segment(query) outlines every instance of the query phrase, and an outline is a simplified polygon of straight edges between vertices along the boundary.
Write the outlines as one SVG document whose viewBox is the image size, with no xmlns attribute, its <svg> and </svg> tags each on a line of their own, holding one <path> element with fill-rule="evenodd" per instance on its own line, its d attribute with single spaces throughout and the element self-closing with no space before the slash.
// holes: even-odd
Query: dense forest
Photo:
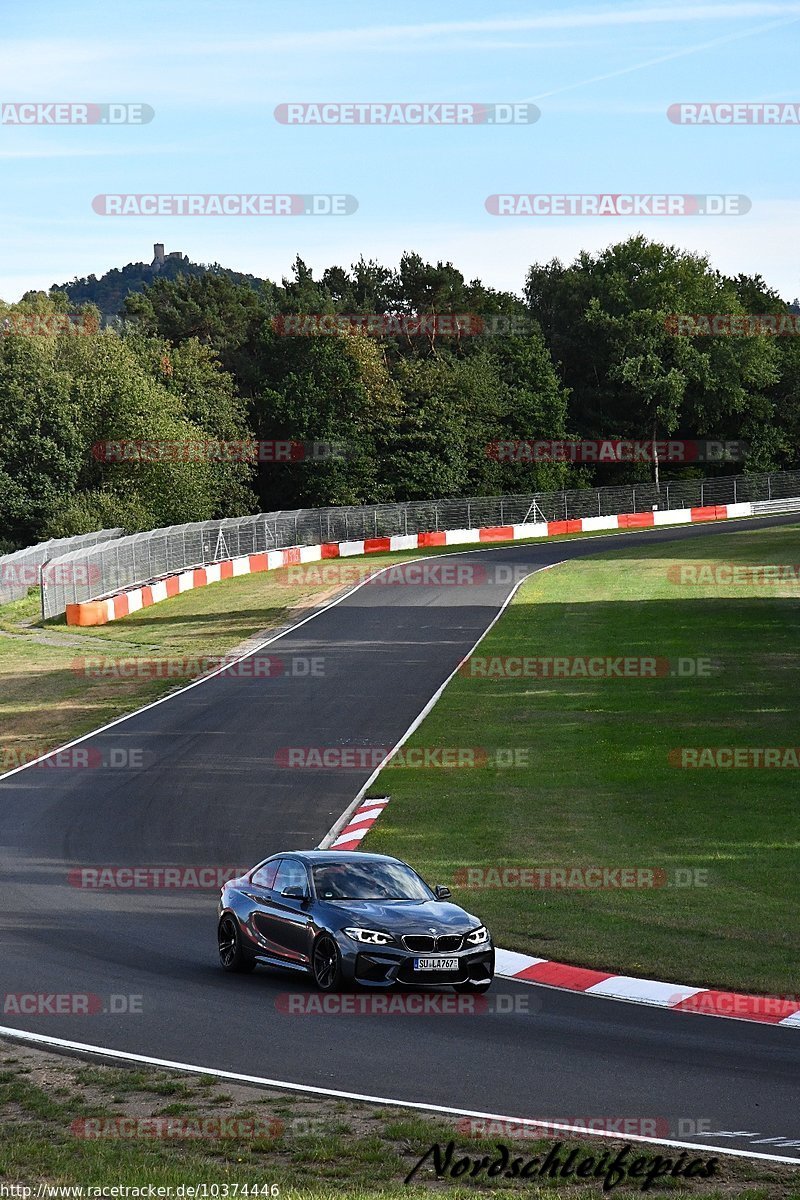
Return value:
<svg viewBox="0 0 800 1200">
<path fill-rule="evenodd" d="M 252 511 L 601 485 L 652 477 L 652 464 L 506 461 L 486 449 L 499 441 L 592 438 L 744 440 L 748 448 L 744 462 L 661 466 L 661 478 L 797 467 L 800 426 L 800 337 L 738 331 L 705 336 L 676 332 L 675 314 L 781 315 L 796 311 L 758 276 L 724 277 L 703 257 L 637 237 L 566 265 L 556 260 L 529 268 L 519 296 L 470 281 L 452 263 L 428 263 L 408 252 L 395 269 L 371 261 L 327 268 L 318 278 L 299 258 L 281 284 L 172 256 L 157 268 L 139 264 L 25 296 L 18 304 L 0 304 L 0 537 L 6 547 L 116 524 L 132 530 Z M 240 443 L 252 440 L 333 443 L 347 451 L 338 457 L 274 461 L 115 459 L 97 450 L 100 443 Z"/>
</svg>

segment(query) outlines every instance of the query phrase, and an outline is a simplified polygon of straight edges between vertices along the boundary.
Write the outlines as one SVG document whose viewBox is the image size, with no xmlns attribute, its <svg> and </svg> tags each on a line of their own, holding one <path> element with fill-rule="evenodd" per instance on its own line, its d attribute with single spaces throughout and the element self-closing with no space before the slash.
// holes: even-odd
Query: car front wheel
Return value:
<svg viewBox="0 0 800 1200">
<path fill-rule="evenodd" d="M 338 946 L 332 937 L 327 934 L 321 934 L 314 944 L 312 955 L 312 972 L 316 986 L 320 991 L 329 992 L 340 990 L 342 985 L 342 979 L 341 958 Z"/>
</svg>

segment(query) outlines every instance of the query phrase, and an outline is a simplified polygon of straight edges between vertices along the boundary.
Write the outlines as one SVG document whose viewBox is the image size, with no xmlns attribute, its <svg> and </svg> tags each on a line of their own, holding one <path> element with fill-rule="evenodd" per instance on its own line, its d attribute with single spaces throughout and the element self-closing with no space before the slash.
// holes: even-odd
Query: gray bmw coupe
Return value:
<svg viewBox="0 0 800 1200">
<path fill-rule="evenodd" d="M 449 901 L 450 889 L 440 886 L 431 889 L 409 865 L 392 857 L 376 854 L 313 850 L 276 853 L 239 878 L 228 881 L 222 888 L 218 912 L 218 942 L 220 963 L 226 971 L 251 971 L 258 963 L 309 974 L 321 991 L 334 991 L 354 985 L 386 989 L 398 984 L 438 988 L 451 984 L 457 991 L 484 992 L 491 984 L 494 971 L 494 948 L 489 932 L 476 917 Z"/>
</svg>

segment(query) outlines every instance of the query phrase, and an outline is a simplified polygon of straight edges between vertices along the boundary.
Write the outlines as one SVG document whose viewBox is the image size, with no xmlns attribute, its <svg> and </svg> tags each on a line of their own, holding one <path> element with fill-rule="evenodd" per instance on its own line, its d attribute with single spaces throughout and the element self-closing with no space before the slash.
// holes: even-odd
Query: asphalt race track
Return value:
<svg viewBox="0 0 800 1200">
<path fill-rule="evenodd" d="M 226 976 L 216 964 L 215 892 L 91 892 L 68 884 L 68 871 L 86 865 L 248 865 L 276 850 L 315 846 L 372 773 L 369 766 L 359 770 L 291 770 L 273 762 L 280 748 L 318 746 L 392 747 L 484 631 L 513 587 L 510 568 L 537 569 L 566 559 L 680 539 L 696 539 L 699 558 L 707 539 L 739 529 L 798 522 L 797 515 L 533 545 L 510 545 L 428 561 L 486 568 L 472 586 L 383 586 L 371 582 L 255 654 L 324 658 L 324 675 L 246 679 L 235 667 L 96 734 L 80 745 L 107 758 L 123 750 L 141 752 L 143 769 L 29 766 L 0 780 L 0 842 L 3 866 L 1 993 L 92 993 L 99 1008 L 141 1005 L 141 1012 L 0 1017 L 3 1026 L 169 1060 L 306 1085 L 480 1113 L 562 1120 L 608 1116 L 658 1119 L 658 1136 L 800 1160 L 800 1030 L 647 1008 L 497 979 L 491 994 L 524 997 L 529 1011 L 457 1016 L 352 1016 L 287 1013 L 287 996 L 309 993 L 305 980 L 261 969 L 245 977 Z M 165 619 L 157 606 L 149 620 Z"/>
</svg>

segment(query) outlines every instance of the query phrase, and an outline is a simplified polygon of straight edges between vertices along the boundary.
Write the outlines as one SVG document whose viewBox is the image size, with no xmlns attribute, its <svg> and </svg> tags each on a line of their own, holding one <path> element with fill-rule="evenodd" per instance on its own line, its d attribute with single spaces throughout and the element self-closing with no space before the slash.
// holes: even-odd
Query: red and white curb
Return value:
<svg viewBox="0 0 800 1200">
<path fill-rule="evenodd" d="M 352 850 L 358 848 L 361 841 L 389 803 L 389 797 L 378 799 L 368 799 L 359 804 L 345 825 L 329 846 L 332 850 Z"/>
<path fill-rule="evenodd" d="M 726 1017 L 790 1027 L 800 1028 L 800 996 L 793 998 L 742 994 L 625 976 L 561 963 L 499 949 L 496 953 L 496 974 L 523 982 L 540 984 L 610 999 L 622 1000 L 679 1011 Z"/>
<path fill-rule="evenodd" d="M 497 948 L 495 970 L 497 975 L 525 983 L 542 985 L 612 999 L 681 1011 L 800 1028 L 800 995 L 794 998 L 743 994 L 626 976 L 567 964 Z M 361 800 L 331 844 L 330 849 L 350 851 L 359 849 L 361 842 L 390 802 L 387 798 Z"/>
<path fill-rule="evenodd" d="M 90 626 L 105 624 L 192 589 L 233 577 L 328 559 L 446 546 L 499 543 L 618 529 L 641 529 L 680 524 L 701 523 L 752 516 L 752 505 L 748 502 L 734 504 L 594 517 L 570 520 L 431 532 L 293 547 L 243 556 L 188 570 L 98 599 L 66 605 L 67 625 Z"/>
</svg>

